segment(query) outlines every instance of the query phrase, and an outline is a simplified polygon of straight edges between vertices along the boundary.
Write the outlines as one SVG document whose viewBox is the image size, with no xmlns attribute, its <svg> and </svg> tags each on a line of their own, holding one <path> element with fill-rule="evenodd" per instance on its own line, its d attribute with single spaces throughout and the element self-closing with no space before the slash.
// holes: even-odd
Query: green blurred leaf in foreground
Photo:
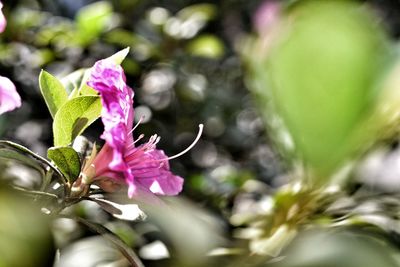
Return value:
<svg viewBox="0 0 400 267">
<path fill-rule="evenodd" d="M 351 1 L 300 1 L 290 7 L 274 32 L 275 36 L 270 40 L 268 52 L 257 50 L 251 51 L 250 62 L 256 85 L 254 89 L 258 96 L 266 119 L 272 119 L 271 110 L 277 113 L 292 139 L 296 156 L 301 158 L 308 168 L 319 181 L 324 181 L 351 155 L 370 139 L 376 129 L 365 124 L 375 105 L 375 99 L 379 92 L 379 84 L 382 73 L 388 66 L 389 51 L 383 28 L 379 27 L 377 20 L 366 7 Z M 261 37 L 260 43 L 266 40 Z M 269 121 L 269 124 L 277 123 Z"/>
<path fill-rule="evenodd" d="M 312 231 L 306 232 L 301 235 L 291 244 L 290 248 L 286 251 L 287 255 L 282 261 L 268 266 L 273 267 L 357 267 L 361 266 L 366 267 L 393 267 L 398 266 L 398 259 L 399 255 L 390 244 L 386 243 L 381 239 L 375 238 L 355 232 L 337 231 L 327 232 L 321 231 Z"/>
<path fill-rule="evenodd" d="M 0 267 L 25 267 L 50 266 L 53 261 L 55 253 L 48 220 L 40 213 L 39 208 L 33 204 L 33 202 L 26 199 L 14 192 L 5 188 L 2 183 L 0 185 L 0 223 L 1 227 L 0 232 Z"/>
</svg>

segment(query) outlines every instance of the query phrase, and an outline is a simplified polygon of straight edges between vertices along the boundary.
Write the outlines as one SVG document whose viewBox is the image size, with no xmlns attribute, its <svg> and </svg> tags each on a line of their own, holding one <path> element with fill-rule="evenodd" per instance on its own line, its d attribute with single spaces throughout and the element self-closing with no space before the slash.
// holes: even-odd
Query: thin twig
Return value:
<svg viewBox="0 0 400 267">
<path fill-rule="evenodd" d="M 13 188 L 24 193 L 37 196 L 44 196 L 54 198 L 57 200 L 59 199 L 57 195 L 45 192 L 33 190 L 29 190 L 21 187 L 15 186 L 13 186 Z"/>
<path fill-rule="evenodd" d="M 133 267 L 145 267 L 144 265 L 134 251 L 126 244 L 116 235 L 108 229 L 105 227 L 99 224 L 91 222 L 79 217 L 75 217 L 66 215 L 60 215 L 61 217 L 71 219 L 76 221 L 86 226 L 92 230 L 99 234 L 109 241 L 114 244 L 130 263 Z"/>
</svg>

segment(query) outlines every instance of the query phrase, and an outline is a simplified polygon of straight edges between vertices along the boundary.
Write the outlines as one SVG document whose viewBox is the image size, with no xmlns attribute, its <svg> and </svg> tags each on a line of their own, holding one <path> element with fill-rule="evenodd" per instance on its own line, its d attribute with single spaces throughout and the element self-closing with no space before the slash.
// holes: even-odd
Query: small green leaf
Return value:
<svg viewBox="0 0 400 267">
<path fill-rule="evenodd" d="M 81 167 L 80 159 L 78 154 L 73 148 L 69 147 L 53 147 L 48 150 L 47 154 L 48 158 L 52 160 L 58 168 L 63 173 L 70 183 L 73 183 L 79 175 Z"/>
<path fill-rule="evenodd" d="M 120 65 L 129 53 L 130 48 L 128 47 L 118 52 L 107 58 L 106 59 L 106 60 L 110 60 L 114 62 L 115 64 Z"/>
<path fill-rule="evenodd" d="M 42 70 L 39 76 L 39 83 L 41 92 L 44 98 L 52 117 L 54 118 L 57 112 L 62 105 L 67 101 L 68 95 L 64 87 L 60 81 L 55 77 L 46 71 Z"/>
<path fill-rule="evenodd" d="M 101 102 L 99 96 L 80 96 L 70 100 L 62 106 L 56 115 L 53 122 L 54 146 L 66 146 L 70 144 L 74 140 L 76 136 L 80 135 L 86 128 L 98 118 L 100 117 L 102 107 Z"/>
<path fill-rule="evenodd" d="M 98 94 L 93 88 L 89 87 L 86 83 L 90 76 L 91 68 L 83 68 L 69 74 L 62 79 L 62 82 L 67 89 L 69 93 L 68 99 L 72 99 L 79 96 L 96 95 Z"/>
<path fill-rule="evenodd" d="M 74 88 L 76 89 L 73 89 L 69 95 L 69 97 L 67 98 L 72 99 L 79 96 L 79 93 L 78 88 Z"/>
<path fill-rule="evenodd" d="M 88 70 L 87 68 L 83 74 L 82 80 L 79 88 L 78 89 L 79 95 L 82 96 L 94 95 L 98 95 L 98 92 L 89 86 L 87 85 L 87 81 L 89 80 L 92 68 L 89 68 Z"/>
<path fill-rule="evenodd" d="M 85 68 L 81 68 L 83 69 L 79 69 L 67 75 L 61 79 L 62 84 L 63 84 L 67 91 L 69 95 L 69 99 L 71 99 L 79 95 L 77 94 L 79 86 L 81 85 L 84 74 L 87 69 Z"/>
</svg>

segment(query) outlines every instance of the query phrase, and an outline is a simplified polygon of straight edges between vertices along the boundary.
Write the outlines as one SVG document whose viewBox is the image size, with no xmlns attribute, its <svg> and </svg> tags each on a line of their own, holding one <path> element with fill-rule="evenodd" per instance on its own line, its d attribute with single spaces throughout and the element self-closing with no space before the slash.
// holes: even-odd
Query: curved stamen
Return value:
<svg viewBox="0 0 400 267">
<path fill-rule="evenodd" d="M 162 162 L 177 158 L 181 156 L 186 153 L 194 147 L 199 140 L 202 134 L 203 130 L 203 124 L 199 124 L 199 130 L 197 135 L 195 139 L 192 143 L 192 144 L 187 147 L 186 149 L 179 153 L 173 156 L 158 160 L 154 160 L 154 162 Z"/>
</svg>

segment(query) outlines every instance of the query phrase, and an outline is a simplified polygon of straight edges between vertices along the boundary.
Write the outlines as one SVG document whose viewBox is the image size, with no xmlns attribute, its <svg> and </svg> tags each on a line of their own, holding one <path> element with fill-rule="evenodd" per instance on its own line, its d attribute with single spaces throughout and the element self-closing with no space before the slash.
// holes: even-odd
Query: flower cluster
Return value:
<svg viewBox="0 0 400 267">
<path fill-rule="evenodd" d="M 181 153 L 172 157 L 167 157 L 163 151 L 156 148 L 160 138 L 156 135 L 151 136 L 145 144 L 137 145 L 138 141 L 145 136 L 141 135 L 135 141 L 133 137 L 133 131 L 140 122 L 134 127 L 133 123 L 134 117 L 133 100 L 134 92 L 127 84 L 123 68 L 110 59 L 99 60 L 93 67 L 87 84 L 99 93 L 102 103 L 101 119 L 104 125 L 104 132 L 100 137 L 106 141 L 99 153 L 94 151 L 84 164 L 79 179 L 73 184 L 73 188 L 78 188 L 76 192 L 83 193 L 83 189 L 87 189 L 89 184 L 94 183 L 98 185 L 105 191 L 114 191 L 125 185 L 128 185 L 128 196 L 132 197 L 139 193 L 150 193 L 160 195 L 175 195 L 182 191 L 183 179 L 170 171 L 169 160 L 185 153 L 195 144 L 200 137 L 203 125 L 200 125 L 200 131 L 194 143 Z M 0 114 L 15 109 L 21 105 L 21 100 L 14 85 L 8 78 L 0 76 Z M 4 31 L 6 24 L 6 19 L 1 12 L 2 4 L 0 1 L 0 32 Z"/>
<path fill-rule="evenodd" d="M 133 127 L 133 119 L 134 115 L 133 102 L 133 91 L 126 83 L 126 79 L 122 67 L 110 60 L 106 59 L 97 62 L 92 69 L 91 75 L 87 84 L 100 93 L 103 107 L 101 115 L 102 121 L 104 125 L 104 131 L 101 138 L 105 140 L 105 144 L 98 154 L 84 170 L 86 177 L 93 176 L 89 178 L 105 190 L 112 190 L 116 185 L 127 184 L 129 197 L 133 196 L 140 191 L 149 192 L 161 195 L 176 195 L 182 190 L 183 180 L 182 178 L 171 173 L 168 160 L 171 159 L 166 156 L 162 150 L 156 149 L 156 145 L 160 138 L 156 135 L 151 136 L 147 142 L 136 147 L 136 142 L 144 137 L 142 135 L 135 141 L 133 137 L 133 131 L 137 126 Z M 200 130 L 198 137 L 192 145 L 197 141 L 201 134 Z"/>
</svg>

